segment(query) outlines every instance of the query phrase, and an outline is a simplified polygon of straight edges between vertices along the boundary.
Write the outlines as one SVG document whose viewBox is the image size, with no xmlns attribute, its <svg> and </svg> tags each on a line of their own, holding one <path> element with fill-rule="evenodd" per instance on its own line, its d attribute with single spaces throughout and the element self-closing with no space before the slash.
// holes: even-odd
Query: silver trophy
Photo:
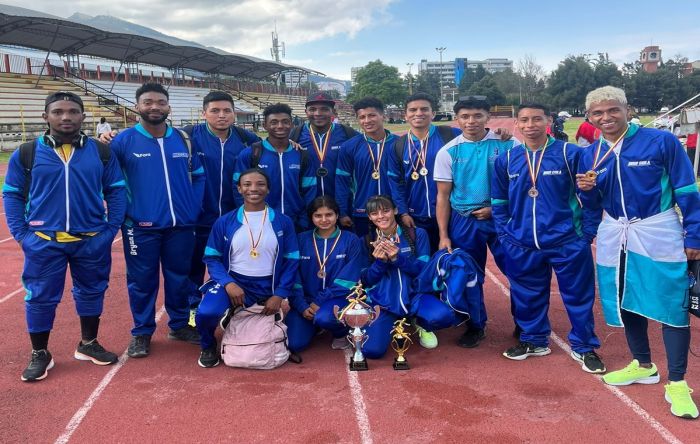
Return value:
<svg viewBox="0 0 700 444">
<path fill-rule="evenodd" d="M 347 296 L 348 303 L 342 310 L 336 305 L 333 309 L 334 314 L 339 321 L 349 327 L 350 331 L 347 337 L 355 350 L 354 354 L 351 358 L 349 365 L 350 370 L 355 371 L 359 371 L 368 370 L 367 362 L 362 352 L 362 347 L 368 337 L 366 334 L 365 328 L 373 322 L 379 315 L 380 310 L 379 306 L 372 307 L 365 302 L 367 297 L 362 286 L 359 282 L 352 290 L 351 294 Z"/>
</svg>

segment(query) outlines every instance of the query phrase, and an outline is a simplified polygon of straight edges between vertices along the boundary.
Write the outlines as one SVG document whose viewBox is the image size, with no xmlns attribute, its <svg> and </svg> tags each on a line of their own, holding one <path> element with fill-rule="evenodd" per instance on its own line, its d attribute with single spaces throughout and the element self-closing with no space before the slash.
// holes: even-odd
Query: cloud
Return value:
<svg viewBox="0 0 700 444">
<path fill-rule="evenodd" d="M 181 0 L 124 0 L 104 3 L 96 9 L 94 0 L 77 0 L 68 4 L 46 0 L 33 0 L 31 8 L 39 11 L 64 17 L 76 12 L 92 15 L 110 15 L 155 29 L 168 35 L 197 42 L 206 46 L 215 46 L 230 52 L 247 54 L 265 58 L 270 58 L 271 35 L 275 22 L 281 40 L 289 47 L 344 35 L 351 39 L 364 29 L 388 20 L 387 8 L 394 0 L 338 0 L 331 2 L 324 0 L 242 0 L 230 3 L 209 0 L 196 2 Z M 26 2 L 14 0 L 4 3 L 24 7 Z"/>
</svg>

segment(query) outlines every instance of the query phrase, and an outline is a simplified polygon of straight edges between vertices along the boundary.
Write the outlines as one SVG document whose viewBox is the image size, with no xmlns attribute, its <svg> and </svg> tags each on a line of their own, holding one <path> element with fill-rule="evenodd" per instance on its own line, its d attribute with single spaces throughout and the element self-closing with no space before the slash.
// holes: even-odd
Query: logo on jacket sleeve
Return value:
<svg viewBox="0 0 700 444">
<path fill-rule="evenodd" d="M 189 154 L 187 153 L 180 152 L 176 152 L 172 154 L 172 158 L 185 158 L 189 157 Z"/>
<path fill-rule="evenodd" d="M 45 221 L 41 220 L 33 220 L 28 222 L 28 224 L 31 226 L 41 226 L 45 224 Z"/>
<path fill-rule="evenodd" d="M 136 158 L 140 158 L 151 157 L 151 153 L 133 153 L 133 154 Z"/>
</svg>

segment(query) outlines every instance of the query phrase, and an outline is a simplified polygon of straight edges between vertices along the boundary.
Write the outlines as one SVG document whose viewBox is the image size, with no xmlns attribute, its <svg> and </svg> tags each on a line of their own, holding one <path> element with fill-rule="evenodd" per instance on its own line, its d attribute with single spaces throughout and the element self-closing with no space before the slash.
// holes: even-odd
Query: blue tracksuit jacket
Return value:
<svg viewBox="0 0 700 444">
<path fill-rule="evenodd" d="M 396 140 L 396 136 L 386 130 L 382 156 L 379 165 L 380 179 L 371 178 L 375 167 L 369 152 L 371 148 L 375 161 L 379 158 L 379 153 L 383 142 L 366 139 L 363 134 L 359 134 L 343 143 L 341 147 L 336 169 L 335 196 L 340 208 L 340 216 L 352 216 L 367 217 L 365 209 L 366 203 L 369 197 L 382 194 L 389 195 L 390 193 L 387 174 L 390 154 L 393 150 L 393 144 Z"/>
<path fill-rule="evenodd" d="M 534 168 L 539 161 L 542 150 L 537 151 L 534 163 L 533 153 L 523 145 L 519 145 L 500 155 L 495 162 L 491 191 L 493 216 L 498 232 L 514 244 L 535 249 L 548 248 L 573 242 L 583 237 L 590 242 L 594 238 L 601 219 L 600 212 L 590 211 L 583 212 L 576 195 L 575 175 L 582 149 L 574 144 L 567 144 L 565 157 L 564 152 L 564 142 L 556 140 L 550 137 L 536 182 L 539 195 L 535 198 L 528 196 L 528 190 L 533 186 L 525 156 L 528 155 Z"/>
<path fill-rule="evenodd" d="M 360 241 L 356 235 L 347 231 L 337 229 L 329 239 L 324 239 L 317 236 L 314 229 L 299 234 L 300 262 L 295 290 L 303 292 L 303 297 L 297 299 L 299 305 L 292 307 L 301 313 L 308 308 L 311 302 L 319 305 L 333 298 L 346 297 L 351 289 L 360 280 L 360 271 L 362 263 Z M 318 277 L 319 266 L 313 244 L 315 242 L 321 259 L 328 257 L 325 266 L 326 275 L 323 279 Z M 338 242 L 331 254 L 331 250 L 336 239 Z"/>
<path fill-rule="evenodd" d="M 123 220 L 126 207 L 125 183 L 116 158 L 112 156 L 105 167 L 102 162 L 95 142 L 89 138 L 83 147 L 74 149 L 72 156 L 65 164 L 56 152 L 39 138 L 35 141 L 36 147 L 32 178 L 27 203 L 24 196 L 25 172 L 19 157 L 19 150 L 15 151 L 10 159 L 3 189 L 3 199 L 7 221 L 11 234 L 17 241 L 21 241 L 29 231 L 53 232 L 60 231 L 77 233 L 102 231 L 108 228 L 115 234 Z M 105 211 L 103 200 L 106 200 L 109 214 Z"/>
<path fill-rule="evenodd" d="M 238 131 L 231 128 L 227 139 L 222 142 L 219 137 L 213 134 L 206 122 L 184 129 L 190 132 L 193 148 L 196 152 L 204 169 L 206 177 L 202 212 L 197 223 L 198 226 L 210 227 L 218 217 L 236 208 L 233 192 L 235 186 L 232 181 L 236 159 L 242 150 L 253 143 L 260 141 L 258 135 L 246 130 L 241 130 L 245 136 L 242 141 Z"/>
<path fill-rule="evenodd" d="M 396 262 L 385 262 L 371 257 L 365 242 L 362 242 L 362 256 L 372 262 L 361 272 L 361 280 L 367 292 L 368 299 L 377 304 L 383 309 L 397 316 L 404 316 L 412 312 L 410 300 L 413 293 L 412 281 L 424 268 L 429 258 L 429 243 L 426 231 L 420 228 L 415 228 L 415 253 L 411 252 L 408 235 L 399 228 L 399 254 Z"/>
<path fill-rule="evenodd" d="M 306 213 L 306 208 L 315 197 L 316 183 L 315 170 L 309 161 L 305 171 L 301 171 L 302 164 L 301 160 L 302 154 L 295 150 L 289 145 L 284 153 L 278 153 L 266 139 L 262 143 L 263 148 L 257 167 L 261 168 L 272 181 L 266 201 L 270 207 L 289 217 L 295 222 L 304 227 L 308 226 L 308 217 Z M 233 176 L 233 184 L 237 183 L 241 173 L 252 167 L 251 162 L 253 153 L 252 148 L 246 148 L 239 154 Z M 236 188 L 234 194 L 237 204 L 242 205 L 243 201 Z"/>
<path fill-rule="evenodd" d="M 128 201 L 126 224 L 148 229 L 161 229 L 173 227 L 195 226 L 201 212 L 205 182 L 204 169 L 201 165 L 200 157 L 193 152 L 191 158 L 181 135 L 168 125 L 161 147 L 157 139 L 150 135 L 141 125 L 141 123 L 116 135 L 110 146 L 119 161 L 127 184 Z"/>
<path fill-rule="evenodd" d="M 406 145 L 403 151 L 403 159 L 398 159 L 395 153 L 396 149 L 392 149 L 390 153 L 388 174 L 392 200 L 395 202 L 400 214 L 408 214 L 415 217 L 434 218 L 436 205 L 437 187 L 433 179 L 434 166 L 437 153 L 448 141 L 443 141 L 436 130 L 435 126 L 431 125 L 429 132 L 428 146 L 426 152 L 426 167 L 429 173 L 425 176 L 421 176 L 417 181 L 411 178 L 412 169 L 411 158 L 415 164 L 420 148 L 420 141 L 413 136 L 413 150 L 410 141 L 406 139 Z M 461 134 L 461 130 L 452 127 L 454 138 Z"/>
<path fill-rule="evenodd" d="M 329 131 L 331 138 L 327 145 L 323 165 L 328 171 L 327 175 L 323 177 L 318 177 L 316 191 L 314 197 L 324 195 L 335 196 L 335 177 L 338 157 L 340 150 L 341 144 L 348 139 L 345 128 L 341 125 L 337 124 L 332 124 Z M 302 127 L 297 141 L 304 149 L 308 151 L 310 163 L 314 174 L 321 165 L 317 154 L 312 143 L 308 122 Z M 323 143 L 326 139 L 320 140 L 319 135 L 316 133 L 316 140 L 320 150 L 323 148 Z"/>
<path fill-rule="evenodd" d="M 270 208 L 268 212 L 269 220 L 277 236 L 278 248 L 274 266 L 272 287 L 273 295 L 285 298 L 290 298 L 290 303 L 297 303 L 292 299 L 299 295 L 293 291 L 299 263 L 299 250 L 293 222 L 286 216 Z M 214 224 L 208 240 L 203 259 L 207 267 L 210 277 L 223 287 L 235 280 L 229 275 L 230 265 L 230 258 L 229 254 L 234 233 L 243 226 L 243 206 L 238 209 L 228 213 L 218 219 Z M 246 295 L 245 305 L 249 306 L 257 302 L 254 298 L 249 300 Z"/>
</svg>

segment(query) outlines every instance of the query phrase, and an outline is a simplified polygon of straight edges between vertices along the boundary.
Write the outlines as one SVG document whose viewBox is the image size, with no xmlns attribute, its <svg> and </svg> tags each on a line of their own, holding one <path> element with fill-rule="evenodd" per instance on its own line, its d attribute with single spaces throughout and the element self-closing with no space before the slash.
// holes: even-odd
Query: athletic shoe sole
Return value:
<svg viewBox="0 0 700 444">
<path fill-rule="evenodd" d="M 636 383 L 639 384 L 657 384 L 660 380 L 660 376 L 658 374 L 647 377 L 621 382 L 616 382 L 612 383 L 607 381 L 603 378 L 603 382 L 609 385 L 616 386 L 626 386 L 631 385 Z"/>
<path fill-rule="evenodd" d="M 203 368 L 212 368 L 218 366 L 220 363 L 220 359 L 214 364 L 210 366 L 207 366 L 202 363 L 201 360 L 198 359 L 198 365 Z"/>
<path fill-rule="evenodd" d="M 111 361 L 101 361 L 95 358 L 77 351 L 77 349 L 74 353 L 74 358 L 78 360 L 85 361 L 90 361 L 94 364 L 102 366 L 110 365 L 115 363 L 119 360 Z"/>
<path fill-rule="evenodd" d="M 698 415 L 692 416 L 694 415 L 688 414 L 680 415 L 676 414 L 671 408 L 671 413 L 680 418 L 690 419 L 694 419 L 698 418 Z M 668 403 L 672 405 L 671 399 L 669 397 L 667 393 L 665 395 L 665 399 Z"/>
<path fill-rule="evenodd" d="M 27 379 L 23 376 L 21 376 L 21 380 L 25 382 L 32 382 L 41 380 L 45 379 L 48 375 L 48 370 L 52 369 L 55 365 L 53 358 L 48 365 L 44 373 L 44 374 L 39 377 L 32 379 Z"/>
<path fill-rule="evenodd" d="M 551 353 L 551 349 L 550 348 L 546 348 L 545 350 L 538 352 L 532 352 L 528 353 L 518 356 L 511 356 L 504 352 L 503 355 L 505 357 L 512 360 L 521 361 L 526 359 L 531 356 L 537 357 L 540 356 L 545 356 L 550 354 Z"/>
<path fill-rule="evenodd" d="M 595 370 L 590 369 L 586 366 L 582 356 L 580 357 L 575 353 L 577 352 L 572 351 L 570 355 L 574 360 L 580 363 L 581 363 L 581 368 L 586 372 L 593 374 L 601 374 L 606 372 L 606 368 Z"/>
</svg>

